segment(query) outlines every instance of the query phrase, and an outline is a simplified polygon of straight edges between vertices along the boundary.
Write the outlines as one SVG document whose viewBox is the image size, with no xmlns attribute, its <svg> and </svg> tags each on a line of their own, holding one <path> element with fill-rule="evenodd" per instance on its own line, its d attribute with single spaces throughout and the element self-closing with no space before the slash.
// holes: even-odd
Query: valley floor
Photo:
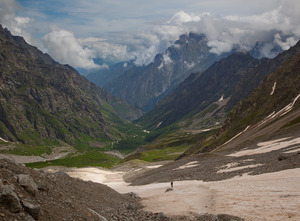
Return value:
<svg viewBox="0 0 300 221">
<path fill-rule="evenodd" d="M 165 162 L 161 164 L 125 164 L 112 170 L 91 167 L 87 168 L 44 168 L 50 172 L 63 171 L 73 177 L 104 184 L 121 193 L 133 192 L 138 194 L 145 209 L 152 212 L 162 212 L 170 217 L 177 216 L 186 216 L 190 218 L 205 214 L 226 214 L 239 217 L 249 221 L 287 220 L 296 221 L 300 220 L 300 138 L 296 136 L 291 136 L 260 143 L 247 147 L 241 150 L 210 154 L 199 155 L 173 162 Z M 174 181 L 174 188 L 170 191 L 166 192 L 170 187 L 170 181 Z"/>
<path fill-rule="evenodd" d="M 158 183 L 136 186 L 131 186 L 124 182 L 122 178 L 125 172 L 112 172 L 96 168 L 84 168 L 82 169 L 73 169 L 67 172 L 70 176 L 105 184 L 121 193 L 136 192 L 142 199 L 142 203 L 145 207 L 145 209 L 154 212 L 163 212 L 169 216 L 184 215 L 192 218 L 194 214 L 228 214 L 240 217 L 246 220 L 299 220 L 300 216 L 300 168 L 293 169 L 253 176 L 247 175 L 246 174 L 226 180 L 214 182 L 192 181 L 175 181 L 173 191 L 164 192 L 170 187 L 170 183 Z"/>
</svg>

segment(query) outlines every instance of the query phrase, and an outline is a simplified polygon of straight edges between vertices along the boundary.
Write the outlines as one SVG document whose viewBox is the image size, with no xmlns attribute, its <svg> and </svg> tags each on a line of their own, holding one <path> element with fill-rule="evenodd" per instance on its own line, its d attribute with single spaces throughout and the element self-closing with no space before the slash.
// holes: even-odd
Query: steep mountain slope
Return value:
<svg viewBox="0 0 300 221">
<path fill-rule="evenodd" d="M 248 147 L 255 142 L 284 137 L 298 137 L 300 132 L 300 105 L 299 101 L 300 95 L 300 49 L 275 71 L 266 77 L 256 90 L 245 100 L 241 101 L 231 112 L 224 125 L 217 133 L 201 142 L 200 142 L 184 154 L 188 155 L 200 152 L 205 152 L 213 150 L 217 147 L 217 151 L 224 151 L 230 149 Z M 293 50 L 299 47 L 299 41 Z"/>
<path fill-rule="evenodd" d="M 36 48 L 29 45 L 25 42 L 23 38 L 12 36 L 7 29 L 3 29 L 0 25 L 0 80 L 1 84 L 0 91 L 0 137 L 9 141 L 16 141 L 27 144 L 57 143 L 61 141 L 78 147 L 82 144 L 97 146 L 101 146 L 104 142 L 121 136 L 119 129 L 124 123 L 119 114 L 123 112 L 122 116 L 133 119 L 141 115 L 141 111 L 130 106 L 123 101 L 114 97 L 87 80 L 71 67 L 61 65 L 53 61 L 48 55 L 41 52 Z"/>
<path fill-rule="evenodd" d="M 241 100 L 246 98 L 259 84 L 265 76 L 278 68 L 281 63 L 285 61 L 299 49 L 300 45 L 298 44 L 292 48 L 280 54 L 276 57 L 272 59 L 264 59 L 258 60 L 251 57 L 248 53 L 240 52 L 229 56 L 216 63 L 202 73 L 193 74 L 178 86 L 174 92 L 156 105 L 155 108 L 141 118 L 138 122 L 148 128 L 155 129 L 159 124 L 159 127 L 164 127 L 177 121 L 181 121 L 181 127 L 198 128 L 207 128 L 215 125 L 215 123 L 224 121 L 228 112 Z"/>
<path fill-rule="evenodd" d="M 207 45 L 207 40 L 205 36 L 191 33 L 188 35 L 182 35 L 178 41 L 177 41 L 162 54 L 158 54 L 155 58 L 153 62 L 146 66 L 142 66 L 140 67 L 136 66 L 126 71 L 117 78 L 104 85 L 104 88 L 116 96 L 124 99 L 129 103 L 142 108 L 147 111 L 151 109 L 161 98 L 169 94 L 181 82 L 191 73 L 196 72 L 203 71 L 216 61 L 226 55 L 219 56 L 209 52 L 210 49 Z"/>
<path fill-rule="evenodd" d="M 89 73 L 87 74 L 86 78 L 97 85 L 97 86 L 102 87 L 114 79 L 118 77 L 125 72 L 133 67 L 134 67 L 134 65 L 133 61 L 129 61 L 131 62 L 121 62 L 116 64 L 110 65 L 108 69 L 103 69 Z"/>
</svg>

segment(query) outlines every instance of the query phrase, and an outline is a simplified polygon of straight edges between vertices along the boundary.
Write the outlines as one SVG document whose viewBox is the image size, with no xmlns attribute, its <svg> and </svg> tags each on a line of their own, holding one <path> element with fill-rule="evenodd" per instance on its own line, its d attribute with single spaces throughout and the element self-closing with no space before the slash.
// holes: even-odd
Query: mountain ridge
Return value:
<svg viewBox="0 0 300 221">
<path fill-rule="evenodd" d="M 0 110 L 1 114 L 0 119 L 0 136 L 5 140 L 30 144 L 35 144 L 49 143 L 57 145 L 60 141 L 77 146 L 85 145 L 89 146 L 92 145 L 101 146 L 109 140 L 113 140 L 123 135 L 119 127 L 126 124 L 123 118 L 132 119 L 136 118 L 142 114 L 142 111 L 127 104 L 120 99 L 114 97 L 107 92 L 90 82 L 71 67 L 67 65 L 62 65 L 56 62 L 48 55 L 44 54 L 35 47 L 29 45 L 20 37 L 12 36 L 9 31 L 0 26 L 0 71 L 1 91 Z"/>
<path fill-rule="evenodd" d="M 201 34 L 190 33 L 187 35 L 181 35 L 179 39 L 163 53 L 157 54 L 152 62 L 145 66 L 134 66 L 129 69 L 125 69 L 122 74 L 118 73 L 118 76 L 104 85 L 97 84 L 116 96 L 122 98 L 132 105 L 136 106 L 148 111 L 162 98 L 171 93 L 179 83 L 185 79 L 190 73 L 198 71 L 203 71 L 215 61 L 227 55 L 226 54 L 218 55 L 209 52 L 210 48 L 207 44 L 207 40 L 205 36 Z M 97 74 L 89 74 L 88 78 L 92 80 L 96 83 L 99 82 L 93 77 Z M 113 76 L 116 73 L 112 72 Z M 106 70 L 102 72 L 105 74 Z"/>
<path fill-rule="evenodd" d="M 259 84 L 265 76 L 277 69 L 281 63 L 285 61 L 299 50 L 300 46 L 297 43 L 295 46 L 272 59 L 263 58 L 259 60 L 254 58 L 248 53 L 241 51 L 222 59 L 211 66 L 207 70 L 202 73 L 196 73 L 192 74 L 175 89 L 173 93 L 163 99 L 148 113 L 142 116 L 137 122 L 149 129 L 154 129 L 158 126 L 165 127 L 181 119 L 197 115 L 206 110 L 206 108 L 215 109 L 218 108 L 217 112 L 213 114 L 210 118 L 211 123 L 205 126 L 213 126 L 216 121 L 224 121 L 227 113 L 241 100 L 246 98 Z M 218 100 L 226 100 L 222 104 L 218 104 Z M 184 127 L 184 123 L 180 124 Z M 210 105 L 216 106 L 214 108 Z M 209 119 L 202 119 L 206 121 Z M 242 62 L 244 58 L 244 64 Z"/>
</svg>

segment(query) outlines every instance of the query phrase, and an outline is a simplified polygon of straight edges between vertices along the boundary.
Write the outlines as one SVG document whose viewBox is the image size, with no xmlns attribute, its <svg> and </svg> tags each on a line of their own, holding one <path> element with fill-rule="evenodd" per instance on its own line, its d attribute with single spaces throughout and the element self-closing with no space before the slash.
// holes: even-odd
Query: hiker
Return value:
<svg viewBox="0 0 300 221">
<path fill-rule="evenodd" d="M 173 188 L 173 181 L 171 181 L 171 188 Z"/>
</svg>

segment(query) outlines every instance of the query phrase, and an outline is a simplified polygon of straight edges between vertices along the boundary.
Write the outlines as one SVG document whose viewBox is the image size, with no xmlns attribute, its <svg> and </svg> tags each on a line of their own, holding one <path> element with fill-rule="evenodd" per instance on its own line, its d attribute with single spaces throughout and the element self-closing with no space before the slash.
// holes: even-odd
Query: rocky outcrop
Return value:
<svg viewBox="0 0 300 221">
<path fill-rule="evenodd" d="M 14 186 L 12 185 L 1 185 L 0 188 L 0 200 L 1 204 L 5 206 L 9 211 L 14 212 L 12 213 L 20 212 L 22 208 L 21 205 L 20 200 L 15 192 Z"/>
<path fill-rule="evenodd" d="M 44 172 L 39 170 L 33 170 L 12 162 L 6 159 L 0 159 L 0 220 L 24 220 L 29 221 L 38 220 L 42 221 L 57 220 L 89 220 L 93 221 L 106 220 L 131 220 L 132 217 L 136 220 L 169 220 L 169 218 L 159 213 L 144 212 L 139 202 L 140 198 L 135 194 L 128 194 L 124 195 L 120 194 L 106 186 L 97 183 L 87 182 L 73 178 L 62 172 L 58 172 L 53 174 Z"/>
<path fill-rule="evenodd" d="M 37 194 L 38 190 L 37 186 L 33 180 L 29 175 L 23 174 L 21 174 L 17 176 L 18 178 L 18 183 L 29 193 L 34 196 Z"/>
</svg>

